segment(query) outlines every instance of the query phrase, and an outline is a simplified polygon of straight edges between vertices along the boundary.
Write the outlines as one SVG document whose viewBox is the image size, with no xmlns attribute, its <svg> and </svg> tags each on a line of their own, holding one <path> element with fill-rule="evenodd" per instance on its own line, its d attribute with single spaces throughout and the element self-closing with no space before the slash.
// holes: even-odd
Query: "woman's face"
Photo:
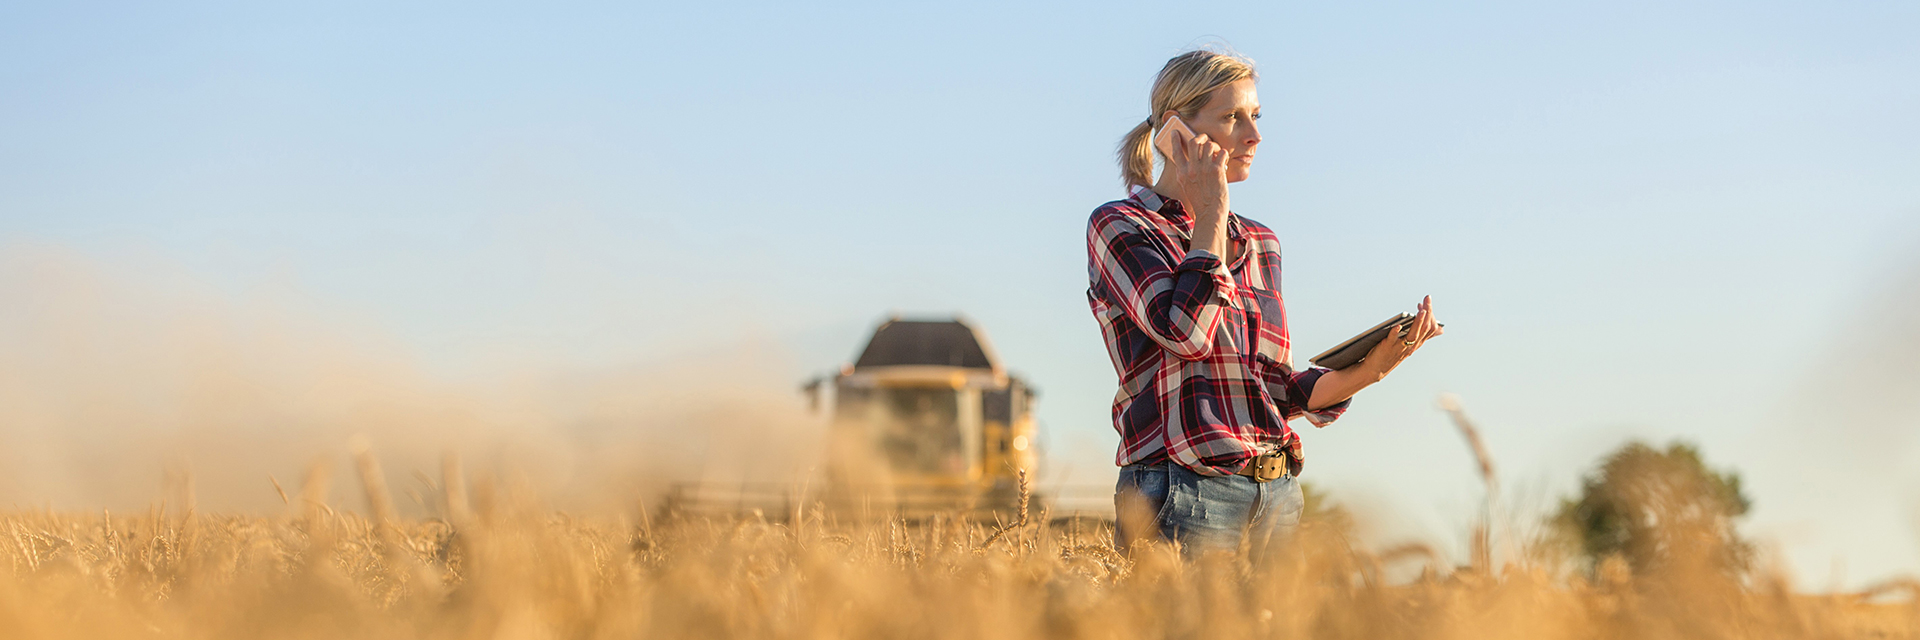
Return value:
<svg viewBox="0 0 1920 640">
<path fill-rule="evenodd" d="M 1229 155 L 1226 171 L 1228 182 L 1244 181 L 1249 175 L 1256 147 L 1262 141 L 1256 122 L 1261 112 L 1254 81 L 1250 79 L 1244 79 L 1213 89 L 1206 104 L 1192 119 L 1182 118 L 1195 134 L 1202 134 L 1223 148 Z"/>
</svg>

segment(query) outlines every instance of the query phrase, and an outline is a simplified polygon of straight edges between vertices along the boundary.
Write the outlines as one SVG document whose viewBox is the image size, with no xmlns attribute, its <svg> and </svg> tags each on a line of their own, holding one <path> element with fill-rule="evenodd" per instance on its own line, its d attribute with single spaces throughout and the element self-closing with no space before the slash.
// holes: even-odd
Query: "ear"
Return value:
<svg viewBox="0 0 1920 640">
<path fill-rule="evenodd" d="M 1169 109 L 1161 114 L 1160 123 L 1161 127 L 1164 128 L 1165 124 L 1174 118 L 1180 117 L 1177 111 Z"/>
</svg>

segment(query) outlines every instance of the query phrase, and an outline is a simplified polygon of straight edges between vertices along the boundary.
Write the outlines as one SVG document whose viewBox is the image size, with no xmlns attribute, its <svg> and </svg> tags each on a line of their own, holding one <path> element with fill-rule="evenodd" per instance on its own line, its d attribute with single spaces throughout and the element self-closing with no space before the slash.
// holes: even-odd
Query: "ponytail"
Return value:
<svg viewBox="0 0 1920 640">
<path fill-rule="evenodd" d="M 1139 124 L 1124 136 L 1117 150 L 1118 161 L 1122 169 L 1122 178 L 1128 187 L 1136 186 L 1150 187 L 1153 179 L 1154 163 L 1154 151 L 1151 145 L 1153 122 L 1149 119 Z"/>
</svg>

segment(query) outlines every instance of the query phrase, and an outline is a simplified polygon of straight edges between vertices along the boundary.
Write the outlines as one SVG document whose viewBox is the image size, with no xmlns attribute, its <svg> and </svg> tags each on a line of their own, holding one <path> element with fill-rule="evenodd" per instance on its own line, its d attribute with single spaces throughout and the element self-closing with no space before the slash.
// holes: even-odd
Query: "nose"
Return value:
<svg viewBox="0 0 1920 640">
<path fill-rule="evenodd" d="M 1250 151 L 1262 141 L 1257 120 L 1248 119 L 1248 135 L 1245 141 L 1248 150 Z"/>
</svg>

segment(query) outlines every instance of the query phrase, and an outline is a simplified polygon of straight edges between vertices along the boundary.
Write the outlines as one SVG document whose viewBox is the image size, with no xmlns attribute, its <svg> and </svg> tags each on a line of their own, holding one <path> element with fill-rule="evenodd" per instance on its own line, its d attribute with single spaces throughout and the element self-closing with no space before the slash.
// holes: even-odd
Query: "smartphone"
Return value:
<svg viewBox="0 0 1920 640">
<path fill-rule="evenodd" d="M 1160 132 L 1154 137 L 1154 145 L 1168 161 L 1175 157 L 1173 149 L 1174 137 L 1174 132 L 1178 131 L 1187 139 L 1192 139 L 1195 135 L 1183 122 L 1177 115 L 1169 118 L 1163 125 Z"/>
</svg>

